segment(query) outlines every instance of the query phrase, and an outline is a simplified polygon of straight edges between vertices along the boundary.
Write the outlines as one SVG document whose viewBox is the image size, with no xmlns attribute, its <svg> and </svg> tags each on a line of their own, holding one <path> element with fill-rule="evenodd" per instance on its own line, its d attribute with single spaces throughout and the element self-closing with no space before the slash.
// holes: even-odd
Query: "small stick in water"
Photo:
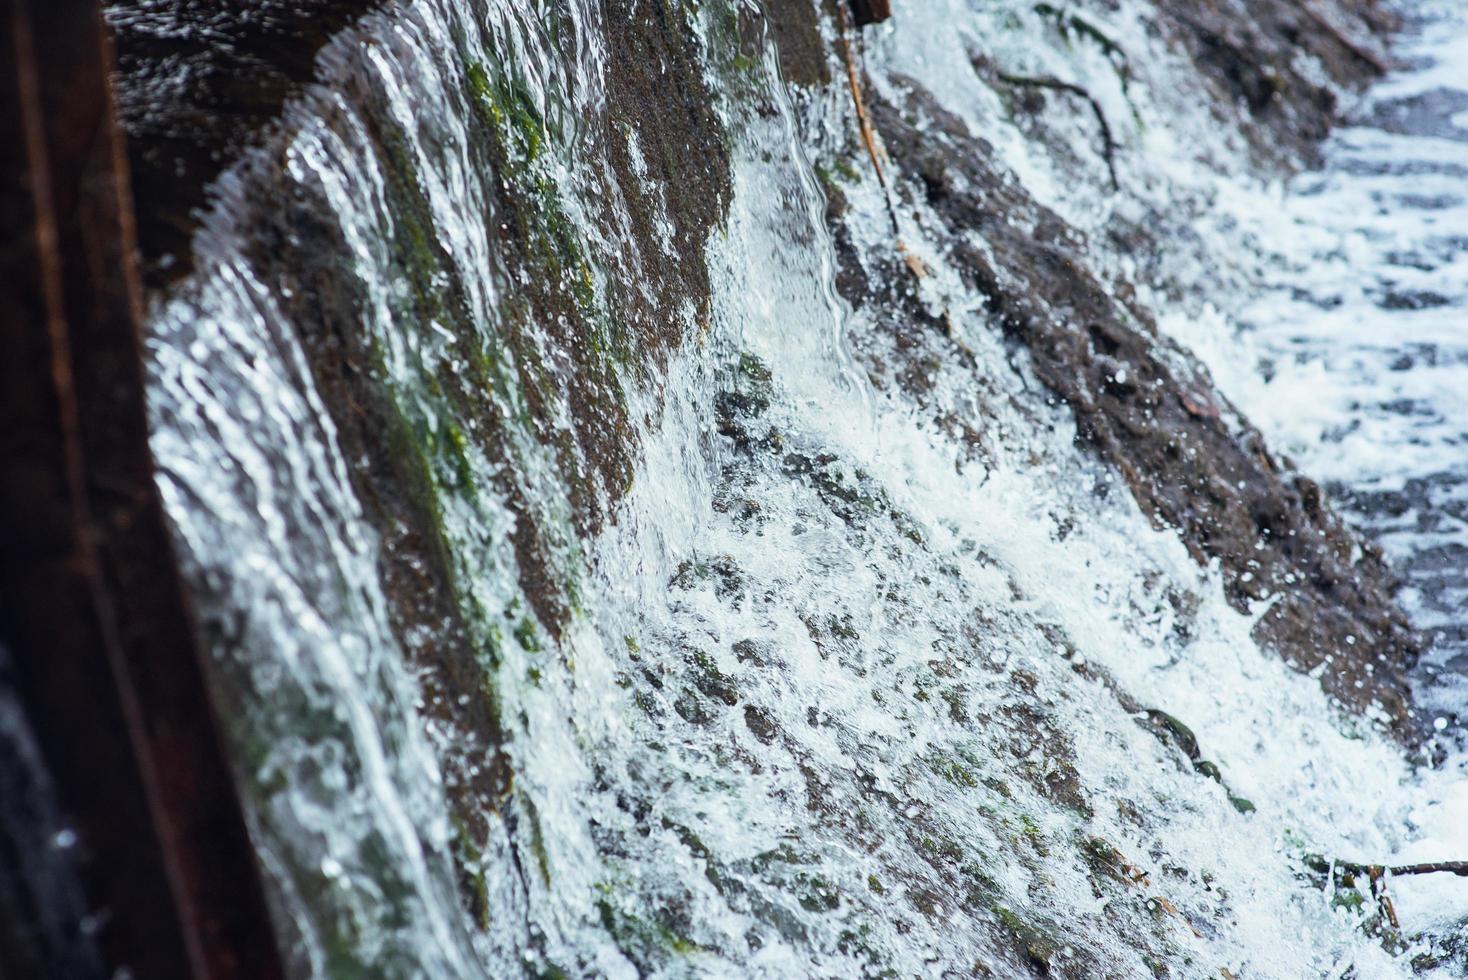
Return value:
<svg viewBox="0 0 1468 980">
<path fill-rule="evenodd" d="M 1116 145 L 1109 123 L 1099 102 L 1082 86 L 1047 76 L 1036 77 L 1020 76 L 999 72 L 997 78 L 1010 85 L 1042 88 L 1066 92 L 1081 97 L 1089 104 L 1099 125 L 1103 141 L 1103 154 L 1108 170 L 1113 191 L 1119 191 L 1120 187 L 1114 160 Z"/>
<path fill-rule="evenodd" d="M 860 83 L 852 48 L 850 21 L 844 3 L 836 3 L 840 40 L 854 106 L 862 136 L 882 190 L 894 233 L 900 230 L 892 203 L 873 129 L 863 103 Z"/>
</svg>

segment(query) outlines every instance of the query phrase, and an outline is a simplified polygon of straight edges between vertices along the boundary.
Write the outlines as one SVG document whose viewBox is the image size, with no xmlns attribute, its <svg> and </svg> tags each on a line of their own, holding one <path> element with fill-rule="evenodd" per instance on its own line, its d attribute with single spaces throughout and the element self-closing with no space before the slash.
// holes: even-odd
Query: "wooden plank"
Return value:
<svg viewBox="0 0 1468 980">
<path fill-rule="evenodd" d="M 62 800 L 80 832 L 87 897 L 102 914 L 101 948 L 108 961 L 141 977 L 278 977 L 281 969 L 260 876 L 205 683 L 204 664 L 155 485 L 147 435 L 138 281 L 125 156 L 112 110 L 108 38 L 95 0 L 5 0 L 0 13 L 0 189 L 0 491 L 0 640 L 14 652 L 16 682 Z"/>
</svg>

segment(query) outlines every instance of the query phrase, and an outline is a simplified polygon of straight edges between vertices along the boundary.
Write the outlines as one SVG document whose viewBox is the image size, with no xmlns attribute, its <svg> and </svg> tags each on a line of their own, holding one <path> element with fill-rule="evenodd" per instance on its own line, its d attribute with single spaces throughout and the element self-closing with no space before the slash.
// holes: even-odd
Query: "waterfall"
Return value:
<svg viewBox="0 0 1468 980">
<path fill-rule="evenodd" d="M 1270 229 L 1258 138 L 1205 83 L 1142 0 L 1069 6 L 966 0 L 911 4 L 855 42 L 822 4 L 413 1 L 371 14 L 331 40 L 275 132 L 216 182 L 188 275 L 155 297 L 148 319 L 153 442 L 279 931 L 295 973 L 325 976 L 1138 976 L 1404 976 L 1433 916 L 1406 891 L 1397 950 L 1360 890 L 1315 879 L 1309 855 L 1368 862 L 1413 852 L 1412 813 L 1457 785 L 1402 748 L 1387 654 L 1358 668 L 1350 609 L 1287 659 L 1290 592 L 1275 585 L 1268 557 L 1210 555 L 1119 449 L 1105 449 L 1026 329 L 1134 330 L 1153 378 L 1176 380 L 1188 424 L 1251 447 L 1250 415 L 1272 440 L 1290 438 L 1234 335 L 1258 281 L 1242 256 Z M 1084 288 L 1015 313 L 1014 249 L 1033 247 Z M 1124 342 L 1099 384 L 1112 394 L 1140 383 Z M 956 198 L 981 201 L 982 223 L 954 232 Z M 847 66 L 879 135 L 866 148 Z M 1340 480 L 1321 455 L 1301 455 L 1305 474 Z M 1371 624 L 1386 651 L 1398 623 L 1383 612 Z M 1343 566 L 1378 574 L 1357 549 Z"/>
</svg>

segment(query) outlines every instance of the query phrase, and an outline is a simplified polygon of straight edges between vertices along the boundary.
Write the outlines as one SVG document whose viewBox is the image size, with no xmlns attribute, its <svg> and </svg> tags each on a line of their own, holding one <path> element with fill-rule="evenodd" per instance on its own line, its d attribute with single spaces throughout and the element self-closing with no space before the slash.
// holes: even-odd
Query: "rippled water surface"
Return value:
<svg viewBox="0 0 1468 980">
<path fill-rule="evenodd" d="M 1421 837 L 1403 848 L 1402 860 L 1442 860 L 1468 853 L 1468 784 L 1465 780 L 1463 719 L 1468 716 L 1468 9 L 1454 2 L 1404 4 L 1404 28 L 1394 47 L 1398 67 L 1370 90 L 1327 144 L 1325 165 L 1269 195 L 1226 195 L 1223 210 L 1253 245 L 1261 294 L 1238 312 L 1239 334 L 1217 347 L 1194 326 L 1181 331 L 1205 354 L 1223 386 L 1267 432 L 1276 446 L 1326 485 L 1349 520 L 1382 546 L 1402 580 L 1401 599 L 1429 643 L 1414 684 L 1424 720 L 1450 759 L 1428 783 L 1412 819 Z M 1468 910 L 1468 890 L 1460 880 L 1438 878 L 1403 884 L 1419 908 L 1436 910 L 1449 921 Z"/>
</svg>

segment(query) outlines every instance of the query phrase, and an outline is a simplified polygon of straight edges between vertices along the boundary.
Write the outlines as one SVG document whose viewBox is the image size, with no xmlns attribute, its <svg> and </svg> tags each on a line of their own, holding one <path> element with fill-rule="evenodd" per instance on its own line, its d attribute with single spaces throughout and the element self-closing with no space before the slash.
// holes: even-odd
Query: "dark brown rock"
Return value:
<svg viewBox="0 0 1468 980">
<path fill-rule="evenodd" d="M 1155 8 L 1158 24 L 1191 58 L 1206 86 L 1214 93 L 1213 110 L 1227 124 L 1243 132 L 1261 164 L 1274 167 L 1318 160 L 1318 145 L 1335 121 L 1338 107 L 1329 83 L 1354 89 L 1381 72 L 1386 62 L 1382 37 L 1394 24 L 1393 16 L 1374 0 L 1334 0 L 1330 3 L 1286 2 L 1282 0 L 1187 0 L 1177 3 L 1158 3 Z M 1304 69 L 1312 55 L 1325 70 L 1325 80 Z"/>
<path fill-rule="evenodd" d="M 996 326 L 1025 351 L 1039 379 L 1074 412 L 1081 440 L 1112 466 L 1154 525 L 1175 529 L 1198 562 L 1220 561 L 1230 602 L 1241 611 L 1267 599 L 1274 602 L 1255 633 L 1301 671 L 1320 668 L 1324 687 L 1353 710 L 1381 707 L 1400 737 L 1410 736 L 1407 672 L 1421 645 L 1394 600 L 1395 580 L 1376 549 L 1347 529 L 1324 502 L 1317 486 L 1270 453 L 1261 435 L 1218 393 L 1202 364 L 1159 333 L 1148 312 L 1132 301 L 1130 283 L 1098 281 L 1084 262 L 1089 243 L 1009 178 L 990 147 L 913 82 L 896 79 L 905 95 L 897 106 L 868 93 L 868 114 L 891 158 L 887 180 L 901 200 L 921 200 L 941 218 L 950 261 L 968 285 L 986 297 Z M 1259 166 L 1275 170 L 1309 159 L 1335 119 L 1335 98 L 1321 79 L 1300 76 L 1294 56 L 1301 49 L 1319 59 L 1333 84 L 1359 87 L 1378 73 L 1377 38 L 1392 22 L 1371 0 L 1349 0 L 1308 8 L 1278 0 L 1212 0 L 1156 6 L 1155 17 L 1173 42 L 1192 57 L 1204 86 L 1216 93 L 1213 111 L 1248 138 Z M 839 261 L 836 286 L 853 305 L 865 306 L 912 364 L 890 366 L 908 393 L 924 404 L 930 375 L 923 335 L 948 332 L 917 299 L 899 247 L 884 255 L 864 254 L 854 246 L 840 185 L 828 181 L 828 220 Z M 1078 16 L 1043 3 L 1036 8 L 1069 34 L 1083 34 L 1110 50 L 1115 44 Z M 973 67 L 992 85 L 1008 82 L 977 52 Z M 952 344 L 947 356 L 970 363 L 963 349 Z M 1110 52 L 1125 74 L 1125 51 Z M 982 252 L 968 242 L 976 234 L 989 248 Z M 829 51 L 826 59 L 839 68 L 839 52 Z"/>
<path fill-rule="evenodd" d="M 863 26 L 884 21 L 892 16 L 890 0 L 848 0 L 852 11 L 854 21 L 857 26 Z"/>
</svg>

